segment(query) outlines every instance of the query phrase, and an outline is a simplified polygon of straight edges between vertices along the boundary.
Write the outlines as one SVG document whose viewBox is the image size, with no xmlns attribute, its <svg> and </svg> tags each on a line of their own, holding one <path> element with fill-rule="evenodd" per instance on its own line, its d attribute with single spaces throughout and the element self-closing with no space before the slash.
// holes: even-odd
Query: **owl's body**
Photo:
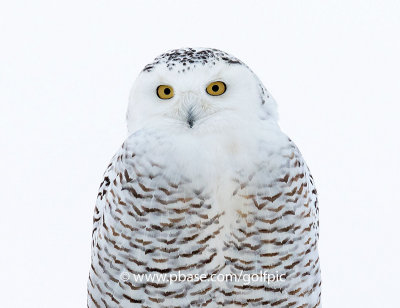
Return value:
<svg viewBox="0 0 400 308">
<path fill-rule="evenodd" d="M 195 113 L 194 125 L 184 125 L 170 118 L 162 124 L 138 125 L 139 120 L 132 122 L 131 134 L 111 161 L 101 185 L 95 210 L 92 255 L 88 286 L 88 307 L 194 307 L 203 306 L 318 307 L 320 303 L 320 272 L 317 248 L 318 232 L 318 212 L 316 194 L 312 178 L 297 148 L 280 130 L 274 119 L 273 110 L 263 106 L 259 115 L 247 116 L 230 108 L 225 113 L 209 104 L 191 89 L 185 89 L 175 103 L 174 115 L 181 118 L 180 109 Z M 260 105 L 273 103 L 262 85 L 256 83 Z M 235 66 L 244 65 L 232 60 L 222 60 L 224 65 Z M 227 80 L 227 93 L 234 84 L 227 76 L 217 76 Z M 178 275 L 186 281 L 168 281 Z M 190 275 L 203 278 L 190 282 Z M 201 104 L 194 112 L 194 104 Z M 266 281 L 267 273 L 273 281 Z M 151 68 L 141 74 L 149 74 Z M 169 114 L 164 109 L 162 116 Z"/>
</svg>

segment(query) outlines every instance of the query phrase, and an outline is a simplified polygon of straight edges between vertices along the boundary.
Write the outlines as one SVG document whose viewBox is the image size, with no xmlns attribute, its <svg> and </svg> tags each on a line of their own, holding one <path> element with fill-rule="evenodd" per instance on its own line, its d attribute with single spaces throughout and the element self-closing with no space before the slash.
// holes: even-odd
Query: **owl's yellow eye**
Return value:
<svg viewBox="0 0 400 308">
<path fill-rule="evenodd" d="M 226 90 L 226 86 L 224 82 L 218 81 L 216 81 L 211 83 L 207 86 L 206 91 L 207 93 L 213 96 L 218 96 L 223 94 Z"/>
<path fill-rule="evenodd" d="M 159 98 L 164 99 L 169 99 L 173 97 L 174 96 L 174 92 L 172 87 L 167 85 L 161 85 L 157 87 L 157 94 Z"/>
</svg>

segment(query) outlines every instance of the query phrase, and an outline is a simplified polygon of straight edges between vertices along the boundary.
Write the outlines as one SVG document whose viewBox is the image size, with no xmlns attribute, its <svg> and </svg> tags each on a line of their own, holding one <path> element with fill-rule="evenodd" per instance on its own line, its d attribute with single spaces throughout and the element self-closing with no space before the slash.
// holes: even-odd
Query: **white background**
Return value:
<svg viewBox="0 0 400 308">
<path fill-rule="evenodd" d="M 1 169 L 0 230 L 0 307 L 85 307 L 89 264 L 92 218 L 97 189 L 108 161 L 126 136 L 125 113 L 130 88 L 139 71 L 157 55 L 169 49 L 190 46 L 215 47 L 233 54 L 245 62 L 256 72 L 278 102 L 281 127 L 299 146 L 315 178 L 320 197 L 320 254 L 322 267 L 324 307 L 398 307 L 399 278 L 400 134 L 400 5 L 397 1 L 142 1 L 2 1 L 0 5 L 0 165 Z"/>
</svg>

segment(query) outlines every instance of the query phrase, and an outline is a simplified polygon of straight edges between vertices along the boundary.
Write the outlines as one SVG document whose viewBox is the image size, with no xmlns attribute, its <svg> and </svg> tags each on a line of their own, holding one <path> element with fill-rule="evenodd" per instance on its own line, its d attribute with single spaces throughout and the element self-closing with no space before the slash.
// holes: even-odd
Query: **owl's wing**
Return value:
<svg viewBox="0 0 400 308">
<path fill-rule="evenodd" d="M 280 180 L 284 185 L 287 184 L 285 188 L 289 191 L 286 194 L 290 201 L 291 194 L 292 196 L 299 196 L 293 199 L 296 210 L 295 211 L 302 214 L 301 215 L 304 221 L 308 221 L 311 233 L 313 233 L 318 241 L 319 233 L 319 213 L 317 192 L 313 178 L 307 165 L 300 151 L 294 143 L 294 142 L 289 139 L 290 152 L 291 154 L 287 156 L 288 160 L 288 166 L 284 178 Z"/>
<path fill-rule="evenodd" d="M 93 219 L 92 244 L 92 248 L 96 245 L 98 237 L 98 233 L 99 227 L 104 221 L 104 213 L 105 209 L 109 204 L 110 194 L 113 194 L 112 186 L 115 181 L 118 174 L 118 165 L 121 157 L 123 146 L 113 157 L 110 162 L 106 169 L 103 176 L 103 180 L 100 185 L 98 191 L 94 212 Z"/>
<path fill-rule="evenodd" d="M 262 268 L 272 272 L 278 272 L 285 276 L 285 291 L 279 293 L 280 299 L 289 299 L 304 307 L 311 303 L 318 303 L 320 295 L 320 272 L 318 250 L 319 225 L 318 218 L 318 204 L 317 193 L 313 178 L 300 152 L 296 146 L 289 138 L 279 144 L 279 148 L 271 149 L 271 145 L 267 144 L 265 151 L 267 157 L 265 162 L 258 170 L 252 180 L 255 181 L 253 185 L 249 182 L 250 189 L 245 197 L 255 205 L 250 208 L 255 209 L 255 224 L 245 229 L 247 234 L 257 234 L 253 241 L 243 242 L 242 245 L 250 243 L 255 247 L 261 242 L 259 254 L 261 256 Z M 240 232 L 235 234 L 239 239 Z"/>
<path fill-rule="evenodd" d="M 313 226 L 312 226 L 315 231 L 315 234 L 318 240 L 319 236 L 319 214 L 318 199 L 317 190 L 314 181 L 313 177 L 310 172 L 309 168 L 303 158 L 300 152 L 297 147 L 293 144 L 297 158 L 300 162 L 301 165 L 303 165 L 303 172 L 305 176 L 305 181 L 307 184 L 307 192 L 308 190 L 310 204 L 309 205 L 311 209 L 310 210 L 311 215 L 313 219 Z"/>
</svg>

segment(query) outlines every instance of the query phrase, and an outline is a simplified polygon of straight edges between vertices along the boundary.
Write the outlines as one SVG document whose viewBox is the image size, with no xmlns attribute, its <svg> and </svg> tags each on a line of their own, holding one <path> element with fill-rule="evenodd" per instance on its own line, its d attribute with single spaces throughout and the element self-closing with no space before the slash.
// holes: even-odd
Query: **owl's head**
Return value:
<svg viewBox="0 0 400 308">
<path fill-rule="evenodd" d="M 219 50 L 207 48 L 186 48 L 173 50 L 161 55 L 145 67 L 137 79 L 131 92 L 129 105 L 127 114 L 128 130 L 130 134 L 143 128 L 170 129 L 174 131 L 198 132 L 211 131 L 233 127 L 246 129 L 246 125 L 252 125 L 258 121 L 266 121 L 276 125 L 277 118 L 276 103 L 257 77 L 243 62 L 232 56 Z"/>
</svg>

